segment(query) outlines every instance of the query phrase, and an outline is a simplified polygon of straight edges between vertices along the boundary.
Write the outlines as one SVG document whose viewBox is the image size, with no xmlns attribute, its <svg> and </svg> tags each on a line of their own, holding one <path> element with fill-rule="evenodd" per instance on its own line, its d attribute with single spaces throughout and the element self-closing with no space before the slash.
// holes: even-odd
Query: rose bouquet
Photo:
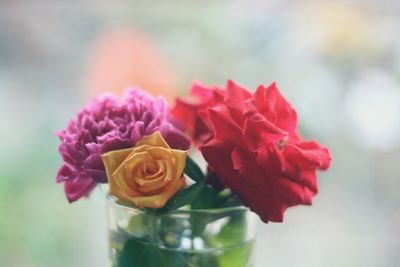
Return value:
<svg viewBox="0 0 400 267">
<path fill-rule="evenodd" d="M 225 87 L 207 87 L 197 83 L 192 86 L 188 100 L 178 99 L 170 110 L 163 98 L 153 98 L 137 88 L 127 90 L 124 99 L 111 95 L 99 96 L 82 109 L 63 131 L 56 132 L 61 141 L 59 150 L 64 162 L 57 175 L 57 182 L 63 183 L 67 199 L 71 202 L 87 196 L 100 183 L 109 183 L 110 250 L 112 266 L 207 266 L 214 267 L 236 266 L 241 267 L 250 266 L 256 214 L 265 222 L 282 222 L 285 209 L 298 205 L 311 205 L 312 197 L 318 192 L 316 170 L 327 170 L 331 160 L 328 149 L 313 141 L 304 141 L 297 131 L 297 112 L 281 94 L 274 83 L 267 87 L 260 85 L 253 94 L 233 81 L 228 81 Z M 190 144 L 193 152 L 200 151 L 206 163 L 203 170 L 188 154 Z"/>
</svg>

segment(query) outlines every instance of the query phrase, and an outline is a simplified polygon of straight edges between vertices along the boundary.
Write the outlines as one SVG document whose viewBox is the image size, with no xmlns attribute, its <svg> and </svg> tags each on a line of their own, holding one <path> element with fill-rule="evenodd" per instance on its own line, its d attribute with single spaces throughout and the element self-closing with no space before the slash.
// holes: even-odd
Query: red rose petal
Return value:
<svg viewBox="0 0 400 267">
<path fill-rule="evenodd" d="M 311 205 L 312 197 L 318 192 L 316 170 L 329 168 L 331 158 L 327 149 L 315 142 L 303 142 L 297 132 L 297 114 L 291 105 L 281 94 L 274 83 L 267 87 L 260 86 L 254 94 L 249 93 L 246 89 L 232 81 L 228 81 L 225 92 L 221 92 L 217 89 L 213 89 L 213 95 L 202 87 L 192 87 L 192 94 L 207 95 L 213 100 L 205 104 L 210 108 L 198 107 L 195 113 L 196 119 L 194 131 L 198 132 L 202 128 L 210 133 L 208 142 L 200 148 L 203 155 L 211 170 L 216 173 L 223 185 L 238 194 L 244 204 L 259 215 L 264 222 L 282 222 L 286 208 L 298 205 Z M 207 121 L 205 126 L 198 125 L 201 121 L 205 122 L 205 117 Z"/>
<path fill-rule="evenodd" d="M 316 195 L 318 192 L 318 184 L 316 172 L 315 170 L 302 170 L 302 180 L 301 182 L 305 187 L 306 188 L 312 192 L 312 195 Z"/>
<path fill-rule="evenodd" d="M 281 171 L 286 177 L 286 178 L 298 183 L 302 185 L 307 188 L 315 194 L 318 192 L 317 181 L 316 177 L 315 168 L 308 165 L 301 164 L 302 161 L 290 160 L 290 156 L 286 155 L 286 156 L 275 148 L 274 156 L 275 155 L 279 161 L 281 167 Z"/>
<path fill-rule="evenodd" d="M 205 86 L 200 83 L 194 83 L 191 88 L 190 95 L 197 98 L 196 104 L 197 103 L 201 105 L 205 105 L 210 106 L 208 102 L 212 101 L 214 103 L 222 102 L 224 98 L 224 93 L 223 89 L 217 86 L 209 87 Z"/>
<path fill-rule="evenodd" d="M 171 111 L 172 114 L 181 121 L 184 122 L 186 128 L 189 132 L 191 135 L 194 131 L 194 126 L 197 119 L 197 107 L 193 105 L 179 99 L 177 99 L 175 103 L 175 106 Z"/>
<path fill-rule="evenodd" d="M 285 211 L 289 206 L 286 202 L 275 198 L 274 195 L 266 195 L 261 192 L 255 188 L 246 187 L 247 194 L 244 195 L 243 192 L 240 192 L 239 195 L 244 201 L 245 205 L 249 207 L 253 211 L 259 215 L 262 220 L 266 223 L 269 221 L 276 222 L 283 222 L 283 215 Z"/>
<path fill-rule="evenodd" d="M 259 190 L 266 194 L 270 193 L 271 188 L 266 177 L 266 175 L 261 167 L 254 163 L 256 160 L 257 153 L 249 153 L 236 148 L 232 150 L 231 156 L 233 169 L 238 171 L 238 175 L 243 182 L 243 183 L 252 185 Z"/>
<path fill-rule="evenodd" d="M 245 100 L 251 98 L 251 94 L 245 89 L 236 83 L 230 80 L 228 80 L 226 88 L 226 93 L 224 103 L 230 107 L 231 108 L 239 110 L 243 110 L 244 108 L 244 104 Z"/>
<path fill-rule="evenodd" d="M 286 200 L 286 201 L 292 205 L 303 204 L 304 204 L 306 199 L 304 186 L 300 184 L 290 180 L 283 177 L 277 177 L 276 182 L 276 187 L 277 185 L 276 191 L 281 193 L 281 198 Z"/>
<path fill-rule="evenodd" d="M 210 117 L 214 127 L 215 134 L 215 138 L 223 140 L 229 141 L 233 144 L 237 145 L 239 147 L 246 148 L 242 138 L 242 131 L 239 125 L 232 118 L 229 111 L 228 107 L 222 105 L 218 105 L 213 108 L 210 108 L 209 111 Z"/>
<path fill-rule="evenodd" d="M 296 132 L 297 124 L 297 115 L 296 111 L 292 108 L 291 104 L 282 96 L 276 86 L 276 83 L 272 83 L 271 85 L 266 88 L 262 85 L 258 87 L 254 95 L 255 100 L 261 113 L 272 122 L 276 124 L 278 128 L 279 127 L 290 133 Z"/>
<path fill-rule="evenodd" d="M 284 152 L 285 156 L 292 162 L 296 162 L 298 165 L 303 166 L 310 168 L 326 170 L 329 166 L 331 161 L 331 157 L 328 149 L 324 147 L 313 141 L 303 142 L 294 145 L 289 144 Z"/>
<path fill-rule="evenodd" d="M 234 148 L 232 144 L 224 142 L 220 142 L 220 141 L 216 139 L 212 139 L 211 141 L 200 147 L 201 152 L 206 161 L 208 162 L 209 166 L 212 170 L 217 172 L 225 186 L 233 185 L 234 181 L 228 181 L 233 177 L 237 175 L 233 168 L 231 158 L 230 156 Z"/>
<path fill-rule="evenodd" d="M 252 151 L 257 151 L 261 147 L 274 143 L 286 136 L 287 132 L 277 127 L 260 114 L 256 113 L 251 115 L 245 122 L 243 133 L 243 137 L 244 141 L 248 147 Z"/>
<path fill-rule="evenodd" d="M 225 92 L 220 87 L 207 87 L 197 83 L 192 85 L 190 94 L 191 100 L 185 100 L 177 99 L 175 105 L 172 109 L 171 112 L 174 117 L 183 123 L 188 132 L 192 136 L 193 142 L 197 145 L 201 145 L 207 142 L 213 135 L 213 127 L 208 115 L 208 108 L 213 106 L 223 101 Z"/>
</svg>

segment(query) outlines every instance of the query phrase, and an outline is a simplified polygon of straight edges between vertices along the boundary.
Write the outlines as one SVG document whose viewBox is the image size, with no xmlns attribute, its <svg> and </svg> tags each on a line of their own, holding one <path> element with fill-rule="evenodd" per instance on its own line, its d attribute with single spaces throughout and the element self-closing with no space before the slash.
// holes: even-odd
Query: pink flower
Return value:
<svg viewBox="0 0 400 267">
<path fill-rule="evenodd" d="M 102 95 L 87 104 L 68 125 L 67 128 L 56 133 L 62 142 L 58 148 L 64 162 L 57 175 L 57 182 L 64 183 L 66 196 L 71 203 L 87 195 L 99 183 L 107 183 L 105 168 L 101 159 L 102 154 L 109 151 L 131 147 L 143 136 L 159 131 L 172 148 L 185 149 L 189 148 L 189 141 L 182 132 L 171 123 L 168 116 L 168 106 L 163 98 L 153 98 L 139 89 L 135 88 L 126 91 L 124 101 L 113 95 Z"/>
</svg>

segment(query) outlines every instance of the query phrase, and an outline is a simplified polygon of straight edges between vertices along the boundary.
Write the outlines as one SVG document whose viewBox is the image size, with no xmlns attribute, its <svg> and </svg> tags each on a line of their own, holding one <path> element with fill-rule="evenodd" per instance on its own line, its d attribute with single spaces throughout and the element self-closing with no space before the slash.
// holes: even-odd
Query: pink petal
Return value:
<svg viewBox="0 0 400 267">
<path fill-rule="evenodd" d="M 73 202 L 81 198 L 82 197 L 87 196 L 92 189 L 96 186 L 96 183 L 89 177 L 82 177 L 73 180 L 69 180 L 65 181 L 64 186 L 65 193 L 69 202 Z"/>
</svg>

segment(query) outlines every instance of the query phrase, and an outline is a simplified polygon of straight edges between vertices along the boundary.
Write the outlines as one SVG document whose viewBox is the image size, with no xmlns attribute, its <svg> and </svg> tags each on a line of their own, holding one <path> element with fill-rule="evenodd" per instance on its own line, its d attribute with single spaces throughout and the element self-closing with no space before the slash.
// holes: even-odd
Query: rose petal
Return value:
<svg viewBox="0 0 400 267">
<path fill-rule="evenodd" d="M 305 192 L 304 187 L 300 184 L 285 178 L 286 177 L 278 177 L 274 180 L 276 181 L 276 186 L 275 190 L 278 192 L 281 192 L 280 198 L 284 199 L 286 203 L 287 201 L 291 206 L 301 204 L 305 204 Z"/>
<path fill-rule="evenodd" d="M 210 168 L 218 173 L 219 176 L 223 183 L 227 182 L 226 187 L 234 183 L 235 183 L 233 177 L 236 177 L 236 173 L 233 168 L 233 165 L 231 159 L 231 154 L 234 148 L 232 144 L 224 142 L 221 142 L 216 139 L 213 139 L 206 144 L 200 147 L 200 150 L 203 156 L 208 163 Z"/>
<path fill-rule="evenodd" d="M 230 110 L 225 106 L 219 105 L 209 109 L 209 113 L 214 127 L 215 134 L 215 138 L 219 139 L 226 140 L 238 146 L 238 147 L 245 148 L 245 145 L 242 138 L 242 131 L 238 124 L 234 121 L 230 115 Z"/>
<path fill-rule="evenodd" d="M 142 208 L 159 208 L 163 207 L 168 200 L 178 191 L 186 185 L 186 182 L 184 178 L 179 178 L 181 179 L 175 179 L 165 187 L 164 188 L 160 194 L 147 196 L 141 195 L 142 196 L 129 197 L 128 200 L 134 203 L 137 207 Z"/>
<path fill-rule="evenodd" d="M 260 191 L 255 187 L 251 186 L 243 186 L 239 191 L 235 191 L 240 197 L 242 200 L 244 205 L 248 206 L 251 210 L 258 214 L 262 220 L 266 223 L 269 221 L 276 222 L 283 222 L 283 216 L 284 212 L 289 206 L 287 203 L 281 200 L 277 200 L 273 194 L 266 195 Z"/>
<path fill-rule="evenodd" d="M 161 133 L 157 131 L 150 135 L 146 136 L 145 136 L 138 142 L 137 142 L 136 146 L 146 145 L 150 146 L 166 148 L 166 149 L 170 149 L 170 147 L 166 141 L 164 139 Z"/>
<path fill-rule="evenodd" d="M 105 166 L 110 188 L 110 194 L 116 195 L 115 194 L 115 190 L 117 190 L 117 187 L 116 182 L 112 177 L 113 174 L 118 168 L 125 159 L 133 150 L 133 148 L 128 148 L 130 149 L 125 149 L 121 150 L 111 151 L 102 155 L 102 160 Z"/>
<path fill-rule="evenodd" d="M 238 171 L 238 175 L 241 181 L 241 188 L 245 184 L 249 184 L 255 187 L 259 190 L 265 194 L 269 194 L 271 189 L 270 184 L 269 184 L 265 173 L 260 166 L 255 165 L 254 162 L 256 161 L 257 153 L 250 153 L 234 148 L 231 154 L 233 169 Z"/>
<path fill-rule="evenodd" d="M 294 145 L 290 144 L 288 146 L 284 151 L 285 157 L 289 160 L 294 163 L 295 162 L 300 166 L 316 169 L 316 168 L 320 169 L 325 170 L 329 167 L 331 161 L 331 157 L 328 149 L 320 145 L 317 142 L 312 141 L 308 142 L 302 142 L 298 144 Z"/>
<path fill-rule="evenodd" d="M 170 145 L 171 148 L 183 150 L 187 150 L 190 146 L 190 141 L 188 137 L 181 131 L 176 128 L 171 124 L 169 125 L 163 125 L 163 127 L 160 127 L 155 130 L 159 131 L 164 138 L 166 142 Z"/>
<path fill-rule="evenodd" d="M 207 109 L 214 106 L 218 103 L 223 102 L 225 91 L 218 87 L 207 87 L 195 82 L 191 88 L 189 99 L 185 100 L 177 99 L 175 105 L 172 109 L 171 112 L 174 117 L 182 122 L 185 126 L 194 143 L 198 145 L 201 145 L 207 142 L 213 135 L 213 128 L 208 113 Z"/>
<path fill-rule="evenodd" d="M 287 132 L 279 128 L 275 125 L 266 119 L 265 117 L 258 113 L 250 115 L 246 120 L 243 130 L 243 139 L 247 146 L 250 151 L 255 151 L 259 150 L 262 146 L 267 146 L 272 143 L 275 143 L 287 135 Z"/>
<path fill-rule="evenodd" d="M 276 126 L 290 133 L 292 133 L 296 130 L 297 126 L 297 114 L 295 110 L 288 101 L 284 98 L 276 87 L 276 83 L 272 83 L 271 85 L 266 88 L 262 85 L 258 87 L 254 95 L 254 99 L 258 106 L 258 110 L 270 121 L 276 124 Z"/>
<path fill-rule="evenodd" d="M 231 108 L 234 109 L 242 111 L 244 108 L 244 104 L 245 100 L 251 98 L 251 94 L 245 89 L 236 83 L 231 80 L 228 80 L 226 87 L 226 93 L 224 101 L 224 105 L 225 104 Z"/>
</svg>

